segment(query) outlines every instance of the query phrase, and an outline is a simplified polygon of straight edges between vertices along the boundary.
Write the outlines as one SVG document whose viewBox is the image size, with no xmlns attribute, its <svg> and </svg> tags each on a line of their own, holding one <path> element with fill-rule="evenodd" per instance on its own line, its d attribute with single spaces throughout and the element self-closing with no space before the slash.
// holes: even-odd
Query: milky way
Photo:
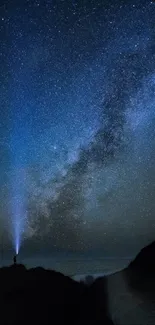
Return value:
<svg viewBox="0 0 155 325">
<path fill-rule="evenodd" d="M 26 249 L 45 246 L 48 251 L 100 251 L 105 254 L 129 254 L 136 251 L 154 238 L 155 223 L 154 219 L 155 203 L 155 169 L 154 165 L 155 151 L 155 29 L 154 21 L 155 13 L 155 4 L 150 1 L 120 1 L 118 5 L 115 1 L 28 1 L 11 1 L 0 7 L 1 21 L 1 38 L 0 53 L 2 65 L 2 71 L 0 79 L 0 89 L 1 109 L 0 116 L 1 126 L 0 130 L 1 142 L 0 147 L 2 159 L 0 163 L 1 179 L 0 183 L 1 189 L 1 233 L 5 237 L 6 245 L 9 244 L 13 228 L 12 219 L 19 214 Z M 21 179 L 19 183 L 15 175 Z"/>
</svg>

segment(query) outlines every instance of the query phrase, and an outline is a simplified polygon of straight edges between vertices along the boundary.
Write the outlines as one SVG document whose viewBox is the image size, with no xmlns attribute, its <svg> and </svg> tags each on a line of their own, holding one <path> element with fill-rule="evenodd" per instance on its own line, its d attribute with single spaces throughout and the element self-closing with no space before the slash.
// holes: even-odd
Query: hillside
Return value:
<svg viewBox="0 0 155 325">
<path fill-rule="evenodd" d="M 100 309 L 98 301 L 98 286 L 96 282 L 89 286 L 83 283 L 79 283 L 60 273 L 42 268 L 26 269 L 24 265 L 14 265 L 0 269 L 0 295 L 1 303 L 0 324 L 38 324 L 60 324 L 99 324 L 101 323 L 107 325 L 113 324 L 108 319 L 106 311 L 107 306 L 106 301 L 107 296 L 105 291 L 104 298 L 104 308 Z"/>
</svg>

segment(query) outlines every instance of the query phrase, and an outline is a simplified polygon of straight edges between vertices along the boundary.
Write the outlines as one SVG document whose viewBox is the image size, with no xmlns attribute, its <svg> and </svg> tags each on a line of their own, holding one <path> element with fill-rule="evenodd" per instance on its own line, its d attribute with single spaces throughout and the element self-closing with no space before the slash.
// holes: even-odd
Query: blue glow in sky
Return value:
<svg viewBox="0 0 155 325">
<path fill-rule="evenodd" d="M 3 219 L 11 220 L 7 241 L 9 243 L 9 233 L 13 233 L 13 242 L 19 247 L 23 237 L 27 250 L 45 245 L 47 251 L 61 251 L 86 252 L 90 250 L 103 250 L 107 255 L 116 251 L 121 254 L 127 251 L 128 255 L 154 238 L 154 181 L 152 176 L 154 172 L 154 107 L 155 99 L 154 90 L 155 62 L 154 25 L 155 7 L 150 1 L 120 1 L 118 5 L 115 1 L 101 1 L 93 0 L 84 2 L 78 1 L 26 1 L 15 1 L 1 7 L 1 45 L 2 71 L 0 81 L 1 119 L 1 152 L 2 159 L 0 164 L 2 197 L 0 208 L 3 229 Z"/>
</svg>

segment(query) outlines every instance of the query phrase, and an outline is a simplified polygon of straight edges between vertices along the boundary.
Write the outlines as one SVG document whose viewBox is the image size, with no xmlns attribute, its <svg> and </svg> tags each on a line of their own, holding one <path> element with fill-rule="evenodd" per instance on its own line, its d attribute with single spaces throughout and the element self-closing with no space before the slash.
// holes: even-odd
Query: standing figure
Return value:
<svg viewBox="0 0 155 325">
<path fill-rule="evenodd" d="M 13 258 L 13 262 L 15 266 L 17 262 L 17 257 L 16 254 Z"/>
</svg>

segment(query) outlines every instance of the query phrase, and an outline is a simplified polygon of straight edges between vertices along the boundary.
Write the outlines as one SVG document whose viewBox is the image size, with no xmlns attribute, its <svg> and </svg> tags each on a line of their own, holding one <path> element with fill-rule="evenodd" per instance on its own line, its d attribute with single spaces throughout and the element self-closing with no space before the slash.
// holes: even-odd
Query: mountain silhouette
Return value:
<svg viewBox="0 0 155 325">
<path fill-rule="evenodd" d="M 0 323 L 1 325 L 6 324 L 45 324 L 60 324 L 80 324 L 99 324 L 110 325 L 114 323 L 108 318 L 106 298 L 106 282 L 102 294 L 104 298 L 102 302 L 102 308 L 100 308 L 99 301 L 98 286 L 95 282 L 90 285 L 74 281 L 73 279 L 58 272 L 50 270 L 46 270 L 40 267 L 28 269 L 23 265 L 18 264 L 8 267 L 4 267 L 0 269 L 0 298 L 1 302 Z"/>
<path fill-rule="evenodd" d="M 0 325 L 29 324 L 46 325 L 50 324 L 55 325 L 71 324 L 74 325 L 110 325 L 114 324 L 121 325 L 138 325 L 155 324 L 155 242 L 154 242 L 143 248 L 131 263 L 124 269 L 107 276 L 95 278 L 91 275 L 87 275 L 85 281 L 78 282 L 63 274 L 52 270 L 46 270 L 41 267 L 27 269 L 24 265 L 20 264 L 13 265 L 9 267 L 4 267 L 0 269 L 0 301 L 1 305 L 0 314 Z"/>
<path fill-rule="evenodd" d="M 142 249 L 136 257 L 131 261 L 127 267 L 122 270 L 108 276 L 107 277 L 108 307 L 108 312 L 114 324 L 121 325 L 155 325 L 155 242 L 153 242 Z"/>
<path fill-rule="evenodd" d="M 142 249 L 133 261 L 129 264 L 128 269 L 139 272 L 140 270 L 140 275 L 147 275 L 145 274 L 149 273 L 149 275 L 154 275 L 155 269 L 155 241 L 152 242 L 152 243 Z"/>
</svg>

